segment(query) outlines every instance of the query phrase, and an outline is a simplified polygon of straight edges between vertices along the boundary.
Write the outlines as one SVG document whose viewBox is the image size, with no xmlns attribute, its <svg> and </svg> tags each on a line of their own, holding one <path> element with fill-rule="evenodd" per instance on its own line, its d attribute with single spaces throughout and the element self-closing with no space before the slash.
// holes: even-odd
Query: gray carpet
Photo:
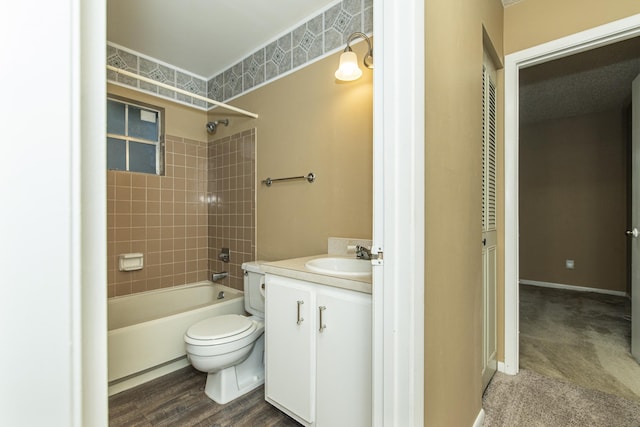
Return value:
<svg viewBox="0 0 640 427">
<path fill-rule="evenodd" d="M 520 285 L 520 374 L 513 376 L 497 373 L 483 396 L 483 407 L 485 411 L 485 427 L 508 427 L 531 426 L 558 427 L 572 426 L 609 427 L 640 427 L 640 366 L 630 355 L 630 304 L 628 298 L 599 294 Z"/>
<path fill-rule="evenodd" d="M 609 393 L 640 402 L 640 366 L 632 357 L 630 351 L 630 303 L 628 298 L 603 294 L 520 285 L 520 368 L 528 369 L 550 377 L 568 380 L 584 387 Z"/>
<path fill-rule="evenodd" d="M 511 376 L 497 372 L 483 397 L 483 407 L 485 411 L 484 427 L 599 427 L 640 427 L 640 404 L 611 394 L 581 387 L 570 382 L 548 377 L 522 368 L 518 375 Z"/>
</svg>

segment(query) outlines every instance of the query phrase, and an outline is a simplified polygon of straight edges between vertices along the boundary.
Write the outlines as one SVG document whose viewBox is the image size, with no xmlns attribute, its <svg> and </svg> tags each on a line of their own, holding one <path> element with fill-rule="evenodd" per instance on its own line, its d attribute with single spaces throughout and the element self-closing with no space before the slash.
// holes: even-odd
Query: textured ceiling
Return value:
<svg viewBox="0 0 640 427">
<path fill-rule="evenodd" d="M 107 40 L 203 77 L 208 78 L 227 68 L 309 17 L 324 9 L 336 0 L 142 0 L 107 0 Z"/>
<path fill-rule="evenodd" d="M 523 124 L 556 118 L 573 116 L 625 107 L 631 100 L 631 82 L 640 72 L 640 36 L 628 40 L 552 61 L 522 70 L 520 74 L 520 120 Z"/>
</svg>

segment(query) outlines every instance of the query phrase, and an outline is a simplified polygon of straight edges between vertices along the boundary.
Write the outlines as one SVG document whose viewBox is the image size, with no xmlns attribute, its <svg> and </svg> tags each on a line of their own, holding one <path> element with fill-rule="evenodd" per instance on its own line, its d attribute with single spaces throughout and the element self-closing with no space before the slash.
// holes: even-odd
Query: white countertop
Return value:
<svg viewBox="0 0 640 427">
<path fill-rule="evenodd" d="M 324 254 L 306 257 L 263 263 L 262 268 L 267 273 L 320 284 L 355 291 L 372 294 L 372 275 L 354 276 L 314 272 L 305 267 L 305 263 L 311 259 L 331 257 L 341 257 L 340 255 L 330 254 Z"/>
</svg>

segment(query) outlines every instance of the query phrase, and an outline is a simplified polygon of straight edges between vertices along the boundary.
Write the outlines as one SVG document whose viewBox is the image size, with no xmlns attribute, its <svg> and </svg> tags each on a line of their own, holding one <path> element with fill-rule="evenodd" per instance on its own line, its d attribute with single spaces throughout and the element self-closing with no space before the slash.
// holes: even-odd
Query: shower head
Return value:
<svg viewBox="0 0 640 427">
<path fill-rule="evenodd" d="M 229 120 L 227 119 L 221 119 L 223 120 L 219 120 L 208 122 L 206 125 L 207 131 L 210 133 L 215 133 L 216 129 L 219 124 L 223 124 L 226 126 L 230 125 L 229 124 Z"/>
</svg>

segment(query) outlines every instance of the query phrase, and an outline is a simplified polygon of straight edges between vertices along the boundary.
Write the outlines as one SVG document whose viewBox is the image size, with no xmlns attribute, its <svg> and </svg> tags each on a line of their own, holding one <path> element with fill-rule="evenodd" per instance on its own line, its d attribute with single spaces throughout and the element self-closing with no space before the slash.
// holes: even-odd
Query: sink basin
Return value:
<svg viewBox="0 0 640 427">
<path fill-rule="evenodd" d="M 366 276 L 371 274 L 371 262 L 367 260 L 363 260 L 355 258 L 327 257 L 315 258 L 306 262 L 305 267 L 310 270 L 315 272 L 329 274 L 336 274 L 348 276 Z"/>
</svg>

